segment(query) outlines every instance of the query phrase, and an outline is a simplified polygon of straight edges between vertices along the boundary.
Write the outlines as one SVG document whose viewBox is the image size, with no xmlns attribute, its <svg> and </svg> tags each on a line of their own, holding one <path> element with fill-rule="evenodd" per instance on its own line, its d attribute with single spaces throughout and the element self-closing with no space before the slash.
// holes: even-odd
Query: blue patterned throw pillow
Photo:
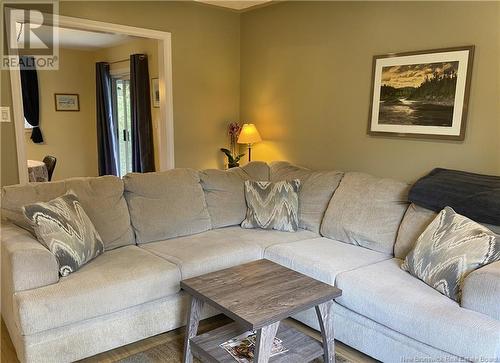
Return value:
<svg viewBox="0 0 500 363">
<path fill-rule="evenodd" d="M 500 260 L 500 237 L 485 227 L 457 213 L 451 207 L 445 207 L 419 237 L 414 248 L 407 256 L 401 268 L 407 271 L 438 291 L 456 301 L 460 302 L 463 281 L 469 273 L 487 264 Z"/>
<path fill-rule="evenodd" d="M 59 264 L 59 274 L 64 277 L 75 271 L 88 262 L 102 253 L 104 249 L 103 243 L 93 224 L 84 210 L 74 193 L 70 192 L 62 196 L 48 202 L 41 202 L 24 206 L 24 213 L 32 225 L 39 241 L 54 254 Z"/>
<path fill-rule="evenodd" d="M 245 181 L 245 196 L 248 208 L 245 220 L 240 224 L 244 228 L 253 228 L 272 229 L 282 231 L 295 232 L 298 228 L 298 195 L 300 184 L 300 180 L 292 180 L 290 181 L 271 182 L 263 181 Z"/>
</svg>

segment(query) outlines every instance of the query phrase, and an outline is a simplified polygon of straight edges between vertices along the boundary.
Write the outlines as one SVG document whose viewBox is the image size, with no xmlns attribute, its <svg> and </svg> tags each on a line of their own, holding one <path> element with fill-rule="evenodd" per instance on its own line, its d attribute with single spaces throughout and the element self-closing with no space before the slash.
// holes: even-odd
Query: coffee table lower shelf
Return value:
<svg viewBox="0 0 500 363">
<path fill-rule="evenodd" d="M 302 363 L 309 362 L 316 358 L 321 357 L 324 353 L 322 343 L 307 335 L 291 327 L 285 323 L 281 322 L 276 336 L 283 341 L 283 346 L 289 350 L 285 353 L 272 357 L 269 361 L 271 363 Z M 224 349 L 220 347 L 220 344 L 246 331 L 240 327 L 236 323 L 232 323 L 190 339 L 190 345 L 194 356 L 206 363 L 236 363 L 237 361 Z"/>
</svg>

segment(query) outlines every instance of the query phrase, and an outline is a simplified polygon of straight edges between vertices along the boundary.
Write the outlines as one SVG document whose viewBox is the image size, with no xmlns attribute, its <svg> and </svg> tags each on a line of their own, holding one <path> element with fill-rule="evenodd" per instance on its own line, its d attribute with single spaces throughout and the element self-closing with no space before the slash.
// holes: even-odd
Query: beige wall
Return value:
<svg viewBox="0 0 500 363">
<path fill-rule="evenodd" d="M 56 180 L 80 176 L 98 176 L 97 138 L 95 100 L 95 62 L 100 61 L 113 62 L 117 60 L 128 59 L 131 54 L 138 53 L 148 54 L 150 78 L 158 77 L 158 41 L 149 39 L 136 39 L 123 44 L 94 51 L 87 51 L 68 49 L 60 49 L 60 64 L 58 72 L 38 72 L 40 92 L 40 119 L 45 142 L 41 144 L 34 144 L 30 139 L 31 132 L 25 132 L 25 142 L 27 159 L 42 160 L 45 155 L 54 155 L 58 160 L 53 179 Z M 80 100 L 80 112 L 56 112 L 54 106 L 54 93 L 78 93 Z M 158 140 L 157 136 L 159 116 L 159 109 L 151 106 L 154 129 L 155 161 L 158 166 Z M 111 64 L 111 69 L 129 69 L 129 61 Z"/>
<path fill-rule="evenodd" d="M 364 171 L 378 175 L 411 181 L 438 166 L 500 175 L 500 79 L 499 75 L 500 55 L 500 3 L 474 2 L 388 2 L 384 3 L 366 2 L 291 2 L 278 4 L 242 14 L 241 23 L 241 120 L 255 122 L 266 142 L 256 145 L 254 154 L 256 159 L 271 160 L 276 158 L 285 159 L 314 168 L 332 168 Z M 457 46 L 470 44 L 476 45 L 466 138 L 464 142 L 431 141 L 391 138 L 371 137 L 366 135 L 370 96 L 372 56 L 385 53 Z"/>
<path fill-rule="evenodd" d="M 111 70 L 130 69 L 130 62 L 126 62 L 112 63 L 120 60 L 129 59 L 131 54 L 146 54 L 148 57 L 148 62 L 149 78 L 158 78 L 158 41 L 154 39 L 136 39 L 123 44 L 112 47 L 102 49 L 95 52 L 95 61 L 101 61 L 112 62 L 110 66 Z M 158 138 L 160 115 L 159 108 L 154 108 L 151 101 L 151 109 L 153 129 L 155 160 L 156 167 L 159 167 Z"/>
<path fill-rule="evenodd" d="M 225 9 L 190 2 L 176 1 L 94 2 L 68 2 L 60 2 L 60 11 L 63 15 L 79 17 L 171 32 L 172 36 L 175 157 L 176 166 L 198 168 L 219 167 L 223 166 L 223 155 L 218 149 L 227 143 L 225 129 L 227 123 L 239 119 L 239 59 L 240 53 L 239 14 Z"/>
<path fill-rule="evenodd" d="M 12 108 L 11 109 L 11 123 L 0 123 L 0 139 L 1 144 L 0 153 L 0 185 L 7 185 L 17 183 L 18 179 L 17 172 L 18 174 L 17 165 L 16 146 L 15 131 L 13 119 Z M 1 77 L 1 85 L 0 102 L 1 106 L 11 106 L 10 79 L 8 71 L 0 71 Z"/>
<path fill-rule="evenodd" d="M 283 2 L 241 14 L 218 8 L 187 2 L 63 2 L 60 6 L 61 14 L 172 32 L 175 141 L 176 166 L 181 167 L 206 168 L 222 166 L 223 160 L 219 147 L 226 144 L 225 127 L 229 121 L 239 120 L 256 123 L 265 141 L 255 146 L 253 158 L 264 160 L 286 159 L 314 168 L 333 168 L 362 171 L 411 181 L 436 166 L 496 174 L 500 173 L 500 107 L 499 103 L 500 65 L 500 2 L 385 2 Z M 371 137 L 366 135 L 371 79 L 372 55 L 385 53 L 454 46 L 476 44 L 467 133 L 465 142 L 453 142 Z M 12 125 L 2 125 L 2 185 L 17 180 L 15 159 L 15 142 Z M 2 79 L 2 105 L 11 97 Z"/>
<path fill-rule="evenodd" d="M 60 49 L 59 71 L 38 71 L 40 98 L 40 124 L 44 139 L 44 144 L 35 144 L 30 140 L 31 132 L 25 132 L 26 159 L 41 160 L 48 154 L 57 157 L 57 164 L 53 176 L 53 180 L 57 180 L 80 176 L 98 176 L 97 157 L 97 138 L 95 108 L 95 64 L 93 52 L 68 49 Z M 54 93 L 79 93 L 80 112 L 67 112 L 55 111 Z"/>
<path fill-rule="evenodd" d="M 239 14 L 225 9 L 189 2 L 147 2 L 143 1 L 131 2 L 94 2 L 84 1 L 78 2 L 60 1 L 60 13 L 64 15 L 172 32 L 175 148 L 175 158 L 176 166 L 197 168 L 222 167 L 224 158 L 219 148 L 227 143 L 225 129 L 228 122 L 239 119 L 239 98 L 240 83 L 239 61 L 240 53 Z M 15 158 L 15 140 L 12 125 L 2 126 L 2 185 L 9 184 L 17 181 L 17 164 Z M 2 105 L 10 105 L 10 88 L 2 86 Z M 4 163 L 6 156 L 8 161 Z"/>
</svg>

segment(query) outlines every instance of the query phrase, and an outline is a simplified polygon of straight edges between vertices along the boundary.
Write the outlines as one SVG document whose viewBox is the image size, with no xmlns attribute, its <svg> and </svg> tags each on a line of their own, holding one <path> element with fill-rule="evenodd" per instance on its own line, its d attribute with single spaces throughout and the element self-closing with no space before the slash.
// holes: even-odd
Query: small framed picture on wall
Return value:
<svg viewBox="0 0 500 363">
<path fill-rule="evenodd" d="M 464 140 L 467 116 L 469 94 L 474 50 L 474 46 L 459 47 L 382 55 L 373 57 L 373 66 L 372 94 L 368 128 L 368 134 L 379 136 L 391 136 L 456 140 Z"/>
<path fill-rule="evenodd" d="M 152 101 L 153 107 L 158 108 L 160 107 L 160 100 L 159 83 L 159 79 L 157 78 L 153 78 L 151 79 L 151 83 Z"/>
<path fill-rule="evenodd" d="M 79 95 L 77 94 L 62 94 L 56 93 L 55 95 L 54 93 L 55 103 L 55 110 L 58 111 L 71 111 L 75 112 L 80 111 L 79 100 Z"/>
</svg>

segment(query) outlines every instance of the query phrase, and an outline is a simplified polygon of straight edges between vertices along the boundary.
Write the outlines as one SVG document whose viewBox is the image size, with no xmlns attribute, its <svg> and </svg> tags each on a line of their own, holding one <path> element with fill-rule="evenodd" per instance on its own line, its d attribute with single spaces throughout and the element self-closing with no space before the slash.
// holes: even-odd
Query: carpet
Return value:
<svg viewBox="0 0 500 363">
<path fill-rule="evenodd" d="M 173 341 L 166 344 L 161 344 L 142 352 L 133 355 L 119 361 L 116 363 L 175 363 L 182 362 L 182 351 L 183 347 L 181 342 Z M 353 361 L 349 360 L 336 351 L 336 363 L 354 363 Z M 322 363 L 324 359 L 320 358 L 310 362 L 313 363 Z M 194 359 L 194 362 L 199 363 L 198 359 Z"/>
</svg>

